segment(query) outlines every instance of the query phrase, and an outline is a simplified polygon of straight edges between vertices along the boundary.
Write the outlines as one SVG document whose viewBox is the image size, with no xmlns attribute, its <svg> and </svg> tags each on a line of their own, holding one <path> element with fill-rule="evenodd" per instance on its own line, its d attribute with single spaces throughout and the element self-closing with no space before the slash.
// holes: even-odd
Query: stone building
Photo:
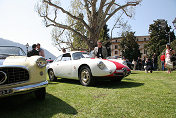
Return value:
<svg viewBox="0 0 176 118">
<path fill-rule="evenodd" d="M 117 37 L 119 38 L 113 38 L 111 41 L 111 56 L 121 56 L 122 54 L 120 47 L 120 44 L 119 46 L 121 39 L 122 41 L 122 37 Z M 146 56 L 147 52 L 144 48 L 144 46 L 150 39 L 150 37 L 148 36 L 136 36 L 137 40 L 137 42 L 139 45 L 140 53 L 142 54 L 141 57 L 142 57 Z"/>
</svg>

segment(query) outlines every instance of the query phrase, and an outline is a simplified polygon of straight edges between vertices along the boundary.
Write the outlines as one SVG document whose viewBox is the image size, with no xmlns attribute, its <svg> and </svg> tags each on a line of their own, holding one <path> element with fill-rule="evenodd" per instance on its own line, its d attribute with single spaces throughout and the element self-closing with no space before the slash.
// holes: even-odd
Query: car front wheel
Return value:
<svg viewBox="0 0 176 118">
<path fill-rule="evenodd" d="M 84 86 L 89 86 L 94 84 L 95 82 L 95 81 L 89 68 L 90 67 L 84 66 L 82 67 L 81 68 L 79 74 L 80 83 Z"/>
<path fill-rule="evenodd" d="M 49 73 L 48 71 L 50 81 L 57 81 L 57 77 L 54 75 L 54 71 L 51 69 L 50 68 Z"/>
</svg>

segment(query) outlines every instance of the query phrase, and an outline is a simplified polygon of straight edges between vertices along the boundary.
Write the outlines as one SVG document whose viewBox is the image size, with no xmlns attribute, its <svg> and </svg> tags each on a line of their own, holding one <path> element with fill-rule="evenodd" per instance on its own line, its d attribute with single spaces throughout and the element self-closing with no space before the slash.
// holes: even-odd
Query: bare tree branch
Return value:
<svg viewBox="0 0 176 118">
<path fill-rule="evenodd" d="M 127 7 L 130 6 L 134 6 L 138 5 L 141 0 L 128 0 L 131 1 L 137 1 L 135 2 L 127 2 L 125 5 L 117 4 L 117 0 L 85 0 L 79 1 L 83 3 L 84 3 L 84 7 L 85 11 L 87 14 L 87 18 L 82 15 L 82 17 L 74 15 L 75 13 L 81 15 L 75 10 L 74 9 L 74 13 L 68 11 L 56 3 L 54 3 L 54 0 L 43 0 L 41 7 L 45 7 L 43 9 L 41 8 L 38 9 L 38 12 L 41 18 L 42 17 L 44 20 L 44 24 L 45 22 L 46 27 L 52 26 L 64 29 L 70 31 L 71 31 L 70 36 L 72 36 L 72 33 L 81 37 L 81 39 L 85 41 L 91 50 L 92 49 L 93 49 L 96 44 L 96 41 L 99 39 L 100 33 L 102 29 L 109 19 L 114 16 L 117 12 L 121 10 L 129 17 L 131 17 L 131 16 L 126 10 Z M 59 11 L 60 12 L 66 15 L 70 19 L 71 23 L 67 23 L 70 25 L 68 25 L 57 21 L 59 20 L 57 16 Z M 81 5 L 80 7 L 78 4 L 78 12 L 80 8 L 82 10 L 83 6 Z M 74 38 L 70 38 L 68 39 L 67 39 L 66 43 L 72 40 Z M 86 32 L 82 32 L 81 30 L 86 28 Z M 118 20 L 117 20 L 112 30 L 114 29 Z M 54 12 L 50 12 L 52 8 L 53 10 L 54 8 Z M 63 34 L 63 32 L 58 32 L 62 34 L 56 36 L 59 36 Z M 83 25 L 83 28 L 77 27 Z M 73 46 L 71 43 L 69 44 L 66 45 Z M 113 10 L 113 7 L 117 7 L 115 8 Z M 98 6 L 97 4 L 99 4 L 99 8 Z M 75 24 L 75 22 L 77 23 L 79 24 Z M 63 43 L 63 40 L 62 42 L 59 43 Z M 80 12 L 83 13 L 82 11 Z M 54 15 L 54 19 L 53 17 Z"/>
<path fill-rule="evenodd" d="M 128 2 L 128 3 L 124 5 L 119 7 L 112 12 L 105 20 L 104 24 L 118 11 L 127 7 L 128 6 L 135 6 L 139 4 L 139 2 Z"/>
<path fill-rule="evenodd" d="M 49 21 L 53 23 L 54 24 L 46 24 L 46 27 L 52 26 L 61 28 L 69 30 L 75 33 L 81 37 L 82 39 L 86 41 L 87 39 L 88 38 L 84 36 L 69 26 L 60 24 L 61 23 L 58 23 L 55 21 L 51 19 L 47 16 L 40 16 L 43 17 Z"/>
<path fill-rule="evenodd" d="M 87 13 L 87 15 L 88 13 L 90 17 L 91 11 L 89 9 L 88 0 L 84 0 L 85 5 L 84 5 L 86 9 Z"/>
<path fill-rule="evenodd" d="M 61 10 L 61 11 L 69 16 L 74 19 L 79 21 L 83 23 L 86 28 L 90 31 L 91 29 L 90 28 L 84 20 L 75 16 L 72 15 L 72 14 L 61 7 L 53 3 L 49 0 L 47 1 L 48 0 L 43 0 L 43 1 L 51 6 L 52 6 Z"/>
</svg>

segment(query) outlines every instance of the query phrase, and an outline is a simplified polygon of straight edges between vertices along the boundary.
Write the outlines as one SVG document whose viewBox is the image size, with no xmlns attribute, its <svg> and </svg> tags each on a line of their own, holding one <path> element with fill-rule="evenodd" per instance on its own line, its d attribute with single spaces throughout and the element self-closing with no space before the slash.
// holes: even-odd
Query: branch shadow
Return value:
<svg viewBox="0 0 176 118">
<path fill-rule="evenodd" d="M 30 93 L 31 94 L 17 95 L 4 98 L 0 98 L 0 116 L 3 118 L 49 118 L 56 114 L 61 113 L 73 115 L 75 115 L 78 113 L 77 110 L 65 102 L 58 98 L 52 95 L 47 93 L 46 96 L 45 100 L 41 101 L 35 99 L 34 94 Z"/>
</svg>

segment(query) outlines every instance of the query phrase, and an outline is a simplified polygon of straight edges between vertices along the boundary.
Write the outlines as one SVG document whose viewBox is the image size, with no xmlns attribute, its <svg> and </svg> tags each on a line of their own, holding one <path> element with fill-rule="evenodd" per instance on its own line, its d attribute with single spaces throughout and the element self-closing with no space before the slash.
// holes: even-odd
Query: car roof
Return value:
<svg viewBox="0 0 176 118">
<path fill-rule="evenodd" d="M 14 46 L 0 46 L 1 47 L 15 47 L 20 48 L 22 47 Z"/>
<path fill-rule="evenodd" d="M 71 54 L 79 52 L 86 53 L 88 52 L 84 51 L 69 51 L 71 52 L 61 53 L 63 54 L 70 53 Z"/>
</svg>

